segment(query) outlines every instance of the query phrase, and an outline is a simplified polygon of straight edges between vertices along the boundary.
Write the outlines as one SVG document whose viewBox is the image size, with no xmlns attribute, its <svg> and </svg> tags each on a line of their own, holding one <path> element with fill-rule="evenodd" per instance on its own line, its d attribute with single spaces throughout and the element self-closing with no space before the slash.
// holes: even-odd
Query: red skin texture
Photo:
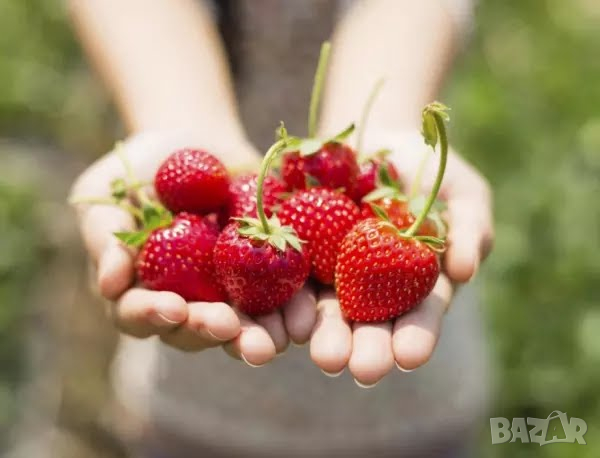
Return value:
<svg viewBox="0 0 600 458">
<path fill-rule="evenodd" d="M 393 224 L 400 229 L 408 229 L 417 218 L 408 210 L 408 202 L 390 198 L 384 198 L 370 203 L 372 203 L 382 208 L 386 213 Z M 421 225 L 417 234 L 418 235 L 438 236 L 438 231 L 434 222 L 429 219 L 426 219 Z M 366 202 L 361 205 L 361 214 L 363 219 L 376 217 L 370 205 Z"/>
<path fill-rule="evenodd" d="M 343 240 L 336 268 L 336 289 L 342 312 L 347 319 L 359 322 L 381 322 L 395 318 L 417 306 L 430 294 L 438 278 L 440 271 L 438 258 L 435 252 L 425 244 L 414 239 L 409 240 L 399 237 L 394 229 L 381 220 L 370 218 L 359 223 Z"/>
<path fill-rule="evenodd" d="M 359 170 L 355 153 L 348 145 L 332 142 L 326 144 L 316 153 L 306 156 L 301 156 L 299 152 L 292 152 L 284 155 L 282 166 L 282 176 L 289 190 L 299 190 L 306 189 L 306 176 L 308 175 L 315 178 L 321 186 L 332 189 L 343 189 L 346 194 L 353 196 L 355 191 L 357 177 Z"/>
<path fill-rule="evenodd" d="M 340 244 L 345 236 L 360 219 L 360 208 L 347 196 L 337 191 L 320 187 L 302 191 L 299 191 L 283 203 L 278 215 L 283 224 L 293 227 L 301 240 L 305 241 L 307 250 L 311 260 L 313 277 L 324 284 L 333 284 L 335 267 Z"/>
<path fill-rule="evenodd" d="M 206 151 L 194 149 L 183 149 L 174 152 L 165 160 L 156 173 L 154 183 L 157 194 L 161 202 L 171 211 L 175 213 L 184 211 L 194 213 L 205 214 L 217 211 L 226 204 L 229 198 L 229 175 L 224 165 L 215 157 Z"/>
<path fill-rule="evenodd" d="M 227 205 L 222 221 L 228 222 L 230 217 L 236 217 L 240 218 L 246 216 L 257 217 L 257 203 L 256 199 L 257 191 L 257 180 L 258 178 L 256 174 L 247 174 L 233 179 L 230 185 L 230 199 Z M 272 217 L 273 209 L 283 201 L 282 195 L 287 191 L 284 183 L 279 179 L 273 176 L 266 176 L 263 188 L 263 206 L 267 217 Z"/>
<path fill-rule="evenodd" d="M 393 181 L 397 182 L 399 179 L 399 173 L 394 165 L 384 159 L 374 158 L 360 165 L 360 169 L 357 176 L 356 185 L 354 196 L 355 201 L 361 202 L 362 198 L 374 190 L 375 190 L 377 183 L 377 177 L 379 168 L 383 163 L 387 168 L 388 174 Z"/>
<path fill-rule="evenodd" d="M 150 289 L 160 291 L 171 291 L 180 295 L 188 301 L 197 301 L 218 302 L 227 300 L 225 292 L 216 280 L 215 271 L 213 263 L 213 251 L 218 235 L 218 225 L 195 214 L 181 213 L 175 217 L 171 226 L 153 231 L 139 253 L 136 264 L 138 276 L 145 286 Z"/>
<path fill-rule="evenodd" d="M 228 293 L 231 302 L 238 307 L 240 311 L 252 315 L 266 314 L 279 308 L 289 301 L 293 296 L 304 284 L 310 271 L 310 264 L 307 256 L 288 245 L 283 253 L 267 242 L 253 240 L 238 233 L 239 224 L 235 221 L 226 226 L 217 241 L 214 252 L 214 261 L 218 279 Z"/>
</svg>

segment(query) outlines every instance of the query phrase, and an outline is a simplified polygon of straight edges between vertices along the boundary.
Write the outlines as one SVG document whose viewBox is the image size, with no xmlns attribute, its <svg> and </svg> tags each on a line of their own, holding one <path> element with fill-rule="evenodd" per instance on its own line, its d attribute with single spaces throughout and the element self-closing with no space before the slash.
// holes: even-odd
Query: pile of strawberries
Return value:
<svg viewBox="0 0 600 458">
<path fill-rule="evenodd" d="M 277 131 L 277 140 L 266 153 L 259 173 L 232 176 L 218 159 L 207 151 L 188 148 L 173 152 L 158 169 L 153 182 L 158 201 L 150 199 L 142 189 L 125 180 L 113 182 L 113 198 L 117 204 L 126 200 L 140 224 L 137 231 L 114 234 L 125 244 L 139 248 L 137 263 L 137 277 L 148 289 L 173 291 L 189 301 L 224 301 L 251 315 L 268 313 L 284 305 L 310 278 L 322 285 L 334 285 L 344 314 L 350 320 L 366 322 L 389 320 L 415 307 L 431 292 L 440 272 L 439 254 L 444 248 L 444 224 L 432 209 L 443 176 L 447 152 L 445 128 L 446 108 L 436 102 L 423 110 L 423 131 L 425 142 L 434 147 L 441 142 L 440 168 L 434 189 L 428 198 L 408 199 L 401 191 L 398 170 L 380 153 L 360 161 L 355 150 L 344 141 L 355 128 L 350 126 L 335 137 L 322 140 L 315 137 L 316 115 L 322 75 L 318 73 L 311 103 L 308 139 L 290 136 L 282 124 Z M 329 48 L 327 44 L 323 48 L 319 69 L 323 71 Z M 270 170 L 273 163 L 279 163 L 278 174 Z"/>
</svg>

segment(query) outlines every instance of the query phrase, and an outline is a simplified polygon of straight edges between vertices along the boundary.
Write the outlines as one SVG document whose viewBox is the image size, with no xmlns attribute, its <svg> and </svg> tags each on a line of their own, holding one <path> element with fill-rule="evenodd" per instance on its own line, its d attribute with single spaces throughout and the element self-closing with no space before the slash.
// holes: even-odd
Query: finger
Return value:
<svg viewBox="0 0 600 458">
<path fill-rule="evenodd" d="M 81 228 L 85 244 L 92 258 L 98 264 L 97 279 L 100 292 L 103 296 L 109 299 L 114 299 L 121 295 L 131 284 L 134 278 L 134 264 L 132 252 L 126 247 L 114 236 L 114 232 L 132 230 L 134 226 L 134 222 L 130 215 L 121 209 L 109 206 L 93 205 L 81 210 Z"/>
<path fill-rule="evenodd" d="M 352 353 L 349 363 L 349 369 L 359 386 L 366 387 L 374 386 L 378 381 L 391 371 L 394 365 L 394 357 L 392 351 L 392 323 L 389 322 L 375 324 L 363 323 L 355 323 L 353 327 L 353 334 Z"/>
<path fill-rule="evenodd" d="M 267 330 L 255 322 L 246 315 L 236 310 L 241 326 L 241 332 L 236 338 L 223 347 L 229 355 L 242 360 L 252 367 L 259 367 L 271 361 L 276 356 L 276 347 Z"/>
<path fill-rule="evenodd" d="M 126 333 L 138 337 L 146 337 L 172 329 L 185 322 L 188 317 L 187 305 L 184 299 L 175 293 L 152 291 L 140 288 L 133 288 L 125 293 L 118 301 L 112 305 L 110 312 L 117 327 Z"/>
<path fill-rule="evenodd" d="M 320 295 L 317 307 L 318 311 L 317 319 L 311 340 L 310 347 L 311 358 L 319 368 L 329 375 L 336 375 L 342 372 L 349 360 L 352 350 L 352 333 L 349 325 L 343 316 L 337 298 L 332 290 L 327 290 Z"/>
<path fill-rule="evenodd" d="M 217 346 L 238 336 L 241 330 L 240 320 L 231 307 L 227 304 L 219 302 L 212 303 L 200 302 L 188 303 L 188 318 L 185 324 L 167 333 L 161 335 L 161 340 L 167 344 L 185 351 L 198 351 L 203 349 Z"/>
<path fill-rule="evenodd" d="M 275 346 L 277 354 L 282 353 L 288 348 L 289 340 L 284 324 L 283 318 L 279 310 L 265 315 L 255 317 L 255 321 L 267 331 L 271 338 Z"/>
<path fill-rule="evenodd" d="M 493 236 L 491 206 L 487 191 L 483 190 L 472 194 L 451 198 L 448 203 L 449 227 L 449 248 L 445 255 L 445 268 L 452 281 L 465 282 L 472 278 L 477 271 L 480 263 L 491 250 Z"/>
<path fill-rule="evenodd" d="M 283 314 L 285 326 L 291 340 L 295 343 L 300 345 L 305 343 L 309 340 L 311 333 L 315 326 L 317 316 L 316 295 L 313 288 L 309 286 L 304 286 L 283 309 Z"/>
<path fill-rule="evenodd" d="M 431 358 L 439 337 L 442 319 L 450 303 L 452 295 L 452 287 L 448 278 L 442 275 L 438 280 L 434 289 L 424 302 L 415 309 L 397 319 L 393 327 L 392 346 L 394 357 L 398 368 L 404 371 L 411 371 L 423 365 Z"/>
</svg>

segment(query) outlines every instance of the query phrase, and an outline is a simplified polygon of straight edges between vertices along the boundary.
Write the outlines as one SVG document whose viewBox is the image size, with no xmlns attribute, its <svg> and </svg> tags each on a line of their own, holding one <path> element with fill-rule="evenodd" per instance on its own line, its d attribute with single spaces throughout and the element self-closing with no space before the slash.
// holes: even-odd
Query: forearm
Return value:
<svg viewBox="0 0 600 458">
<path fill-rule="evenodd" d="M 192 0 L 70 0 L 70 8 L 75 26 L 86 50 L 114 97 L 127 126 L 132 132 L 168 128 L 188 129 L 209 135 L 215 132 L 225 136 L 244 138 L 244 132 L 240 122 L 228 67 L 218 35 L 209 12 Z"/>
<path fill-rule="evenodd" d="M 335 30 L 333 41 L 332 62 L 323 106 L 321 128 L 323 132 L 329 134 L 354 121 L 358 121 L 369 93 L 378 80 L 383 77 L 385 83 L 370 115 L 370 124 L 386 129 L 413 128 L 418 126 L 422 107 L 436 96 L 447 68 L 454 54 L 458 34 L 447 13 L 438 1 L 371 0 L 357 3 L 346 15 Z"/>
</svg>

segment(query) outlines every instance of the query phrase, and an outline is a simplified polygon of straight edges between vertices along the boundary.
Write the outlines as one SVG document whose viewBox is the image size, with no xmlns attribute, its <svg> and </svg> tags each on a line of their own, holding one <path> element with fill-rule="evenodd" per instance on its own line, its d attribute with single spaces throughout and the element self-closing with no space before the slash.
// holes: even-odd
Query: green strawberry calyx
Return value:
<svg viewBox="0 0 600 458">
<path fill-rule="evenodd" d="M 293 136 L 287 136 L 287 145 L 283 151 L 284 153 L 297 152 L 303 157 L 314 155 L 324 146 L 331 143 L 341 143 L 355 131 L 355 124 L 351 124 L 340 132 L 330 138 L 324 139 L 313 137 L 304 138 Z"/>
<path fill-rule="evenodd" d="M 262 162 L 260 172 L 257 179 L 257 212 L 258 218 L 249 217 L 235 218 L 239 225 L 238 232 L 244 236 L 256 240 L 268 243 L 281 251 L 285 251 L 288 245 L 294 249 L 301 252 L 303 242 L 292 227 L 282 225 L 275 213 L 271 218 L 267 218 L 264 209 L 263 198 L 264 182 L 267 175 L 272 164 L 285 149 L 288 145 L 288 139 L 287 132 L 282 122 L 278 132 L 279 139 L 269 148 Z"/>
<path fill-rule="evenodd" d="M 113 234 L 125 244 L 136 248 L 142 246 L 153 231 L 157 229 L 170 226 L 173 220 L 173 215 L 164 207 L 160 203 L 149 198 L 144 189 L 149 183 L 142 182 L 137 179 L 129 161 L 125 155 L 120 142 L 115 145 L 113 152 L 118 156 L 124 167 L 126 174 L 126 178 L 116 178 L 110 184 L 110 197 L 75 197 L 68 201 L 72 204 L 110 205 L 121 208 L 133 216 L 138 226 L 138 230 L 132 231 L 118 231 Z"/>
<path fill-rule="evenodd" d="M 445 238 L 423 235 L 409 235 L 404 231 L 398 228 L 390 219 L 385 210 L 376 204 L 371 203 L 369 204 L 373 211 L 381 221 L 381 223 L 392 229 L 396 234 L 399 237 L 406 240 L 416 240 L 424 243 L 436 252 L 443 253 L 446 249 Z"/>
<path fill-rule="evenodd" d="M 385 198 L 389 198 L 403 201 L 407 201 L 407 198 L 401 190 L 399 182 L 392 179 L 389 173 L 389 169 L 387 163 L 381 163 L 378 168 L 377 173 L 377 185 L 375 189 L 362 198 L 363 202 L 373 202 Z"/>
</svg>

